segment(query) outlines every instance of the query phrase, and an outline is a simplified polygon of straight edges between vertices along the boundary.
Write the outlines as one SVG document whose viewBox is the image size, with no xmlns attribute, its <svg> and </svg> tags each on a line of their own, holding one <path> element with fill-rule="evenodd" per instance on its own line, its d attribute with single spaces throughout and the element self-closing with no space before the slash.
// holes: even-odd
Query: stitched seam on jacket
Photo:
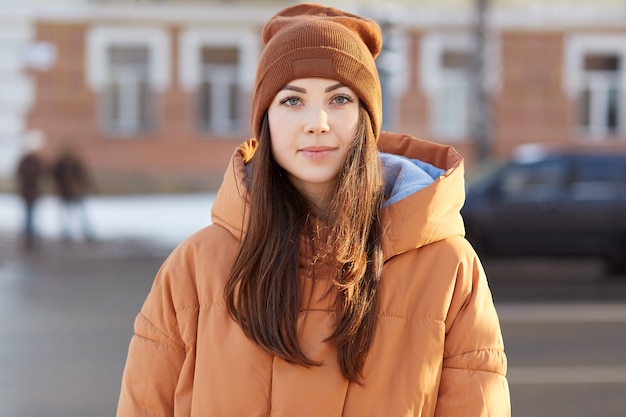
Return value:
<svg viewBox="0 0 626 417">
<path fill-rule="evenodd" d="M 448 360 L 450 359 L 459 357 L 464 355 L 477 353 L 482 352 L 491 352 L 495 351 L 499 352 L 504 353 L 504 351 L 503 347 L 492 347 L 490 348 L 486 348 L 468 351 L 464 352 L 451 356 L 444 357 L 444 359 Z"/>
<path fill-rule="evenodd" d="M 444 366 L 442 370 L 446 370 L 465 371 L 478 372 L 490 374 L 494 374 L 500 376 L 505 377 L 505 375 L 503 372 L 492 370 L 488 370 L 472 368 L 466 368 L 450 367 Z"/>
<path fill-rule="evenodd" d="M 181 344 L 175 343 L 177 342 L 148 319 L 146 315 L 142 313 L 140 313 L 140 317 L 147 323 L 155 330 L 169 341 L 178 349 L 185 350 L 184 346 L 180 345 Z M 156 341 L 152 341 L 155 343 L 159 345 L 168 346 L 164 344 Z M 147 340 L 152 340 L 136 334 L 135 333 L 136 336 Z"/>
<path fill-rule="evenodd" d="M 379 318 L 400 319 L 410 321 L 427 321 L 439 323 L 444 323 L 445 321 L 441 319 L 426 317 L 409 317 L 398 315 L 387 313 L 379 313 Z"/>
<path fill-rule="evenodd" d="M 186 313 L 192 311 L 198 311 L 201 309 L 206 308 L 210 308 L 218 306 L 224 306 L 227 304 L 224 302 L 210 302 L 208 303 L 203 303 L 195 305 L 188 306 L 178 310 L 176 312 L 177 318 L 179 314 L 181 314 Z"/>
<path fill-rule="evenodd" d="M 185 352 L 185 349 L 179 346 L 173 346 L 156 341 L 145 337 L 140 335 L 135 334 L 134 337 L 139 341 L 146 343 L 155 345 L 157 349 L 161 349 L 178 352 Z"/>
<path fill-rule="evenodd" d="M 500 370 L 489 370 L 474 368 L 469 368 L 451 367 L 444 364 L 452 358 L 456 358 L 464 355 L 475 354 L 481 352 L 495 352 L 500 354 L 504 354 L 504 349 L 500 347 L 481 349 L 472 351 L 468 351 L 460 354 L 448 357 L 443 358 L 444 362 L 443 369 L 470 371 L 484 372 L 491 373 L 503 376 L 506 376 L 505 372 Z"/>
</svg>

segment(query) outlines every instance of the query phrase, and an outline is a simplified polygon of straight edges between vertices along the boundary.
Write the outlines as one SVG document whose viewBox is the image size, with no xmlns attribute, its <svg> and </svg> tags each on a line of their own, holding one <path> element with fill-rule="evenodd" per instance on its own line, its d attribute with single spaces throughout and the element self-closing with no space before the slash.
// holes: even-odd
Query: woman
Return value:
<svg viewBox="0 0 626 417">
<path fill-rule="evenodd" d="M 166 260 L 137 319 L 122 383 L 118 416 L 433 416 L 506 416 L 510 414 L 505 355 L 498 320 L 481 264 L 465 238 L 460 211 L 464 194 L 462 159 L 454 150 L 407 136 L 380 132 L 382 110 L 380 85 L 374 61 L 381 47 L 380 28 L 373 21 L 332 8 L 306 4 L 287 8 L 268 21 L 262 34 L 266 46 L 259 61 L 252 108 L 252 125 L 256 138 L 245 143 L 234 154 L 212 209 L 213 224 L 184 241 Z"/>
</svg>

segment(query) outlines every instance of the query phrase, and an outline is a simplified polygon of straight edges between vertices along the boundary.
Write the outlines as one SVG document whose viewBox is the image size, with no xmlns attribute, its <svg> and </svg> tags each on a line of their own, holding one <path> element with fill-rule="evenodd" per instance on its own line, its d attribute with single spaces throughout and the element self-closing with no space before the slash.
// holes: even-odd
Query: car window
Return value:
<svg viewBox="0 0 626 417">
<path fill-rule="evenodd" d="M 570 188 L 572 197 L 576 200 L 605 200 L 614 199 L 626 193 L 626 158 L 618 156 L 587 155 L 587 156 L 578 157 L 575 162 Z"/>
<path fill-rule="evenodd" d="M 502 197 L 507 200 L 524 201 L 539 201 L 553 199 L 562 192 L 565 175 L 565 162 L 561 159 L 551 159 L 528 163 L 511 165 L 505 173 L 501 185 L 501 189 Z"/>
</svg>

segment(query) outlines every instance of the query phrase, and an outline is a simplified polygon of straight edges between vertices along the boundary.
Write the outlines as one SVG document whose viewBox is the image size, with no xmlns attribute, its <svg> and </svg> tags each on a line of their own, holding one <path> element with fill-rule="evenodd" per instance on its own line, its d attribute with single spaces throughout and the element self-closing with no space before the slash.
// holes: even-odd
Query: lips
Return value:
<svg viewBox="0 0 626 417">
<path fill-rule="evenodd" d="M 325 146 L 313 146 L 300 149 L 299 152 L 303 157 L 313 160 L 320 160 L 324 159 L 330 155 L 336 148 Z"/>
</svg>

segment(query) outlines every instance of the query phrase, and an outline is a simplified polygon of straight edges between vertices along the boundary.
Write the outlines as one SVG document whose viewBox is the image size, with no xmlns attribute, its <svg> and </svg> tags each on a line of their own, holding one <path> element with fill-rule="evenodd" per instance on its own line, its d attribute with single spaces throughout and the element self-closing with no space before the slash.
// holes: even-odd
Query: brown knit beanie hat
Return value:
<svg viewBox="0 0 626 417">
<path fill-rule="evenodd" d="M 266 24 L 262 33 L 262 39 L 266 46 L 261 54 L 257 69 L 252 108 L 252 129 L 258 139 L 263 117 L 277 93 L 290 81 L 300 78 L 315 77 L 335 79 L 352 89 L 364 104 L 370 116 L 374 133 L 378 137 L 382 121 L 382 102 L 380 80 L 374 60 L 382 48 L 381 29 L 375 21 L 342 11 L 338 9 L 314 4 L 300 4 L 285 9 L 273 16 Z"/>
</svg>

